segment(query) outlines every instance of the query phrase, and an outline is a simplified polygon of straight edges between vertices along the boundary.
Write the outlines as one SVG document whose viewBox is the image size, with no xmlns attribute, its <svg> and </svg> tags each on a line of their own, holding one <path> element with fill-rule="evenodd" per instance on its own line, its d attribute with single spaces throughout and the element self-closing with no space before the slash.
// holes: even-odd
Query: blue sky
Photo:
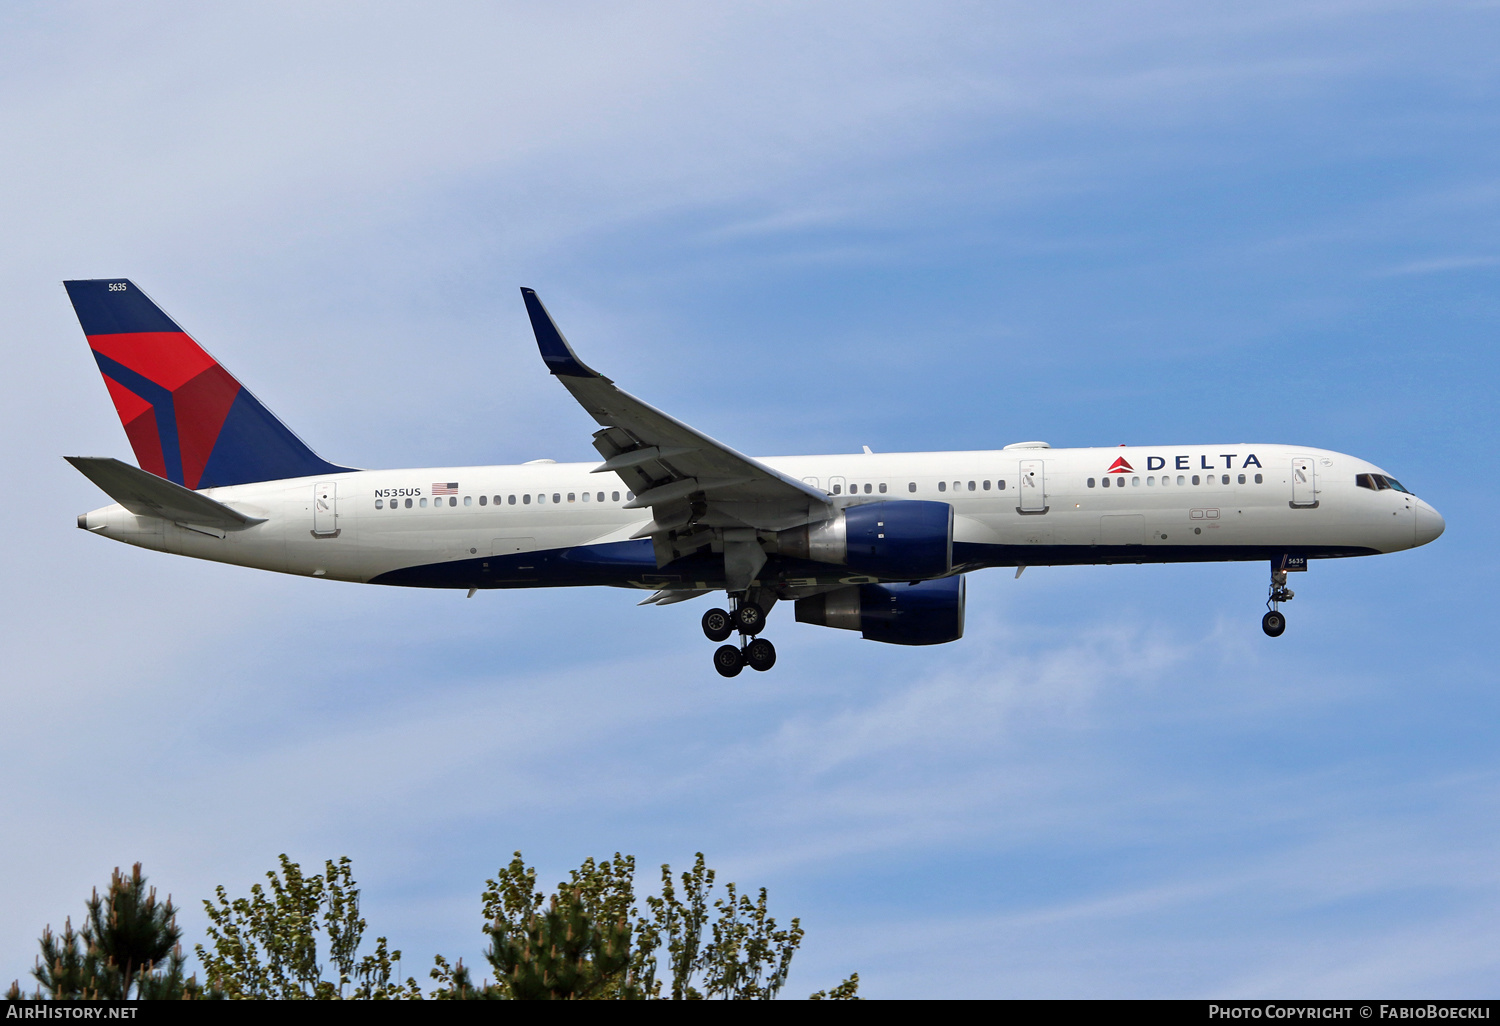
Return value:
<svg viewBox="0 0 1500 1026">
<path fill-rule="evenodd" d="M 633 852 L 646 868 L 704 853 L 725 879 L 770 890 L 774 913 L 808 927 L 789 990 L 802 995 L 859 970 L 867 996 L 1494 996 L 1500 971 L 1500 804 L 1493 525 L 1500 264 L 1500 7 L 1351 1 L 1217 8 L 1185 3 L 379 6 L 10 4 L 0 16 L 0 295 L 6 314 L 0 465 L 15 484 L 5 519 L 5 745 L 0 748 L 0 961 L 8 981 L 27 972 L 41 927 L 75 914 L 112 867 L 139 861 L 201 931 L 197 902 L 220 882 L 241 893 L 284 851 L 305 863 L 351 855 L 370 919 L 423 980 L 434 952 L 477 962 L 482 881 L 519 848 L 553 881 L 588 855 Z M 75 530 L 74 516 L 104 501 L 60 456 L 130 454 L 59 281 L 122 274 L 134 278 L 325 457 L 358 466 L 413 466 L 592 458 L 589 422 L 537 359 L 516 286 L 536 287 L 584 358 L 642 397 L 744 451 L 761 454 L 984 448 L 1037 437 L 1061 446 L 1264 440 L 1330 447 L 1377 462 L 1446 515 L 1445 537 L 1414 553 L 1314 564 L 1276 642 L 1259 632 L 1266 572 L 1260 564 L 999 570 L 970 579 L 967 637 L 949 647 L 902 651 L 772 616 L 776 671 L 722 681 L 695 624 L 703 603 L 644 609 L 614 590 L 431 595 L 274 576 L 112 546 Z"/>
</svg>

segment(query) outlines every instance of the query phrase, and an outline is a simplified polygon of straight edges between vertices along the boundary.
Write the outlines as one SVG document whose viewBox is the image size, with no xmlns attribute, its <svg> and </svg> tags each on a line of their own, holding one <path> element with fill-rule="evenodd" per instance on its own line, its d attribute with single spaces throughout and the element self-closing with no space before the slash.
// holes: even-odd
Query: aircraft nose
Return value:
<svg viewBox="0 0 1500 1026">
<path fill-rule="evenodd" d="M 1419 546 L 1429 543 L 1443 534 L 1446 526 L 1444 519 L 1433 507 L 1424 501 L 1419 499 L 1417 503 L 1415 522 L 1415 532 L 1414 545 Z"/>
</svg>

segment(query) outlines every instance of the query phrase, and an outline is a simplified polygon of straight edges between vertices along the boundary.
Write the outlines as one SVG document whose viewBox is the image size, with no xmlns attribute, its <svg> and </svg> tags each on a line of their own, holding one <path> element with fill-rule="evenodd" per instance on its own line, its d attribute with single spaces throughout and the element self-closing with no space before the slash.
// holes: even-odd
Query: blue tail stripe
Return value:
<svg viewBox="0 0 1500 1026">
<path fill-rule="evenodd" d="M 102 373 L 136 394 L 152 405 L 168 480 L 180 485 L 185 484 L 179 442 L 175 409 L 171 392 L 121 364 L 95 351 L 93 354 Z"/>
</svg>

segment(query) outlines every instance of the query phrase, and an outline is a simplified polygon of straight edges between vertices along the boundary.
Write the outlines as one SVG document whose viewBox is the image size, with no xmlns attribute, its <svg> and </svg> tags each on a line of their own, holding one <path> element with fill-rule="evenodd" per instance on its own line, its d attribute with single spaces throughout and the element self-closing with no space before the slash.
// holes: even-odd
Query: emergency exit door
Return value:
<svg viewBox="0 0 1500 1026">
<path fill-rule="evenodd" d="M 1044 470 L 1044 460 L 1025 460 L 1020 462 L 1020 504 L 1017 510 L 1024 514 L 1043 514 L 1047 512 Z"/>
</svg>

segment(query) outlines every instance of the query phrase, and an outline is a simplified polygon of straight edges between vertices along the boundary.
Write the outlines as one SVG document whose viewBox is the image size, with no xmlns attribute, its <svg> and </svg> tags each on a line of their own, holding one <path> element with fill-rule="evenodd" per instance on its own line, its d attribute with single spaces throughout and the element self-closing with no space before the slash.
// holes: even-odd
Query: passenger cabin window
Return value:
<svg viewBox="0 0 1500 1026">
<path fill-rule="evenodd" d="M 375 509 L 383 509 L 383 501 L 380 499 L 375 499 Z"/>
<path fill-rule="evenodd" d="M 968 482 L 968 489 L 971 493 L 976 490 L 976 482 L 972 480 Z"/>
<path fill-rule="evenodd" d="M 601 503 L 605 501 L 605 493 L 601 491 L 596 494 L 596 501 Z"/>
<path fill-rule="evenodd" d="M 1200 485 L 1200 479 L 1199 475 L 1193 475 L 1191 479 L 1193 485 Z"/>
<path fill-rule="evenodd" d="M 516 495 L 510 494 L 507 498 L 507 503 L 510 505 L 515 505 L 517 501 Z M 499 501 L 497 496 L 496 502 Z"/>
<path fill-rule="evenodd" d="M 412 508 L 412 499 L 407 497 L 404 501 L 405 508 Z"/>
<path fill-rule="evenodd" d="M 576 493 L 568 493 L 567 497 L 568 503 L 576 503 Z"/>
<path fill-rule="evenodd" d="M 479 498 L 479 505 L 483 506 L 487 505 L 487 496 L 481 495 Z"/>
<path fill-rule="evenodd" d="M 878 485 L 878 490 L 880 494 L 887 494 L 887 484 L 883 482 Z"/>
<path fill-rule="evenodd" d="M 419 507 L 426 508 L 428 504 L 428 499 L 424 497 L 419 500 Z"/>
<path fill-rule="evenodd" d="M 634 492 L 627 490 L 625 494 L 626 496 L 626 501 L 632 501 L 634 498 Z"/>
<path fill-rule="evenodd" d="M 998 490 L 1002 490 L 1002 491 L 1006 489 L 1006 481 L 1003 479 L 997 481 L 996 485 Z"/>
<path fill-rule="evenodd" d="M 1089 488 L 1096 488 L 1096 479 L 1092 478 L 1087 478 L 1086 485 Z"/>
<path fill-rule="evenodd" d="M 917 491 L 917 487 L 916 482 L 909 482 L 908 487 L 909 493 L 914 493 Z"/>
<path fill-rule="evenodd" d="M 1257 473 L 1254 477 L 1255 484 L 1259 484 L 1263 483 L 1263 478 L 1262 474 Z"/>
<path fill-rule="evenodd" d="M 530 493 L 522 495 L 522 500 L 523 504 L 530 504 L 532 500 Z"/>
<path fill-rule="evenodd" d="M 946 492 L 947 486 L 946 481 L 938 481 L 938 492 Z"/>
<path fill-rule="evenodd" d="M 1237 483 L 1241 485 L 1246 484 L 1246 475 L 1242 474 L 1238 475 Z"/>
<path fill-rule="evenodd" d="M 617 503 L 620 499 L 620 494 L 617 490 L 611 493 L 611 501 L 616 501 Z"/>
<path fill-rule="evenodd" d="M 832 494 L 837 495 L 842 493 L 842 485 L 838 484 L 834 484 L 832 487 Z"/>
<path fill-rule="evenodd" d="M 1221 476 L 1221 483 L 1224 485 L 1228 485 L 1230 482 L 1230 476 L 1226 474 Z"/>
<path fill-rule="evenodd" d="M 990 490 L 991 484 L 990 480 L 984 480 L 982 483 L 982 489 L 987 491 Z"/>
<path fill-rule="evenodd" d="M 472 496 L 464 496 L 464 506 L 472 506 Z"/>
<path fill-rule="evenodd" d="M 871 494 L 872 490 L 872 485 L 869 483 L 864 483 L 864 494 Z"/>
</svg>

